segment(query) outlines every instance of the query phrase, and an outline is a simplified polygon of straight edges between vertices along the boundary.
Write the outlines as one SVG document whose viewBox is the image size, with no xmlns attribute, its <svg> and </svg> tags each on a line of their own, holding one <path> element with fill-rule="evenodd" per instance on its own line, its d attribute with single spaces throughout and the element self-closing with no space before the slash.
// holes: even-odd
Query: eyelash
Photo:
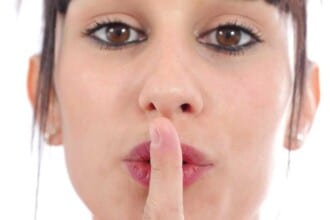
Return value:
<svg viewBox="0 0 330 220">
<path fill-rule="evenodd" d="M 217 27 L 207 31 L 197 36 L 197 41 L 202 44 L 216 51 L 216 52 L 234 56 L 243 55 L 245 51 L 250 48 L 256 44 L 264 42 L 261 33 L 253 28 L 246 25 L 240 24 L 236 21 L 233 22 L 229 22 L 223 25 L 218 25 Z M 97 22 L 90 28 L 89 28 L 82 33 L 84 37 L 85 36 L 90 38 L 100 46 L 100 49 L 113 50 L 125 49 L 126 48 L 145 41 L 148 39 L 145 32 L 139 29 L 133 27 L 119 20 L 104 20 L 106 21 Z M 203 38 L 217 31 L 221 30 L 225 29 L 238 31 L 242 34 L 246 35 L 251 38 L 251 42 L 240 46 L 228 47 L 211 43 L 203 42 Z M 118 44 L 112 44 L 95 36 L 95 33 L 104 29 L 109 29 L 115 25 L 121 25 L 138 35 L 140 39 Z"/>
</svg>

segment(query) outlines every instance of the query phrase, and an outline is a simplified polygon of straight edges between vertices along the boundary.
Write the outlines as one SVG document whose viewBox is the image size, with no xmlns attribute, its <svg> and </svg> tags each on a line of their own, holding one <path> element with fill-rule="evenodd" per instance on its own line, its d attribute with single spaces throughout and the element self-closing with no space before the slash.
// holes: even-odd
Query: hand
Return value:
<svg viewBox="0 0 330 220">
<path fill-rule="evenodd" d="M 151 174 L 149 187 L 149 191 L 144 210 L 143 220 L 184 220 L 183 199 L 183 182 L 182 159 L 182 152 L 179 138 L 175 129 L 169 120 L 162 118 L 158 118 L 153 121 L 150 128 L 151 140 L 150 152 Z"/>
</svg>

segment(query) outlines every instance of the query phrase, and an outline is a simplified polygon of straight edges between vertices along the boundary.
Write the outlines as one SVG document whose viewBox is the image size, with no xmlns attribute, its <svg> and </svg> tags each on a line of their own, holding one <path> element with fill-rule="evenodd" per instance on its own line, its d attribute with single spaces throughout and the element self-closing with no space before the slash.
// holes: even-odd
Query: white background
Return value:
<svg viewBox="0 0 330 220">
<path fill-rule="evenodd" d="M 28 57 L 40 50 L 41 38 L 41 5 L 40 0 L 24 0 L 18 16 L 16 1 L 12 0 L 1 0 L 0 5 L 0 138 L 0 219 L 13 220 L 32 220 L 34 213 L 34 192 L 36 185 L 36 158 L 31 153 L 30 145 L 32 113 L 31 108 L 27 100 L 26 87 L 26 76 Z M 289 180 L 286 184 L 287 188 L 281 191 L 283 195 L 280 201 L 281 205 L 281 214 L 279 220 L 330 220 L 330 124 L 330 85 L 330 60 L 329 56 L 330 44 L 330 0 L 324 0 L 322 4 L 317 0 L 310 0 L 309 39 L 309 56 L 320 64 L 321 70 L 321 88 L 322 94 L 320 107 L 312 130 L 303 149 L 292 154 L 292 165 Z M 39 220 L 71 219 L 90 220 L 90 215 L 73 191 L 67 176 L 62 154 L 62 148 L 47 148 L 43 158 L 39 203 Z M 263 219 L 274 219 L 269 215 Z M 267 206 L 264 212 L 268 213 Z"/>
</svg>

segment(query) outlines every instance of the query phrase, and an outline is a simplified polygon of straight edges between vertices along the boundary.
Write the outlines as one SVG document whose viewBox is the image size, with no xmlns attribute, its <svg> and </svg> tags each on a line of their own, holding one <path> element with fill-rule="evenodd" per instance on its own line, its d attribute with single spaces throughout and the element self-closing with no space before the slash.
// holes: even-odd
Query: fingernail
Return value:
<svg viewBox="0 0 330 220">
<path fill-rule="evenodd" d="M 160 142 L 160 137 L 158 129 L 152 126 L 150 128 L 150 134 L 151 142 L 153 146 L 158 146 Z"/>
</svg>

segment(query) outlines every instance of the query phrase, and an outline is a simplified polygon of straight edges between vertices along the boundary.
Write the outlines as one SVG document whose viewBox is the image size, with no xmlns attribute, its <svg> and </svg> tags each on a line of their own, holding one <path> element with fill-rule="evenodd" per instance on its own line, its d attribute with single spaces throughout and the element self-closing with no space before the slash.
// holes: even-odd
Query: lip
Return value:
<svg viewBox="0 0 330 220">
<path fill-rule="evenodd" d="M 150 140 L 137 145 L 132 149 L 128 155 L 124 160 L 127 169 L 132 178 L 144 186 L 148 187 L 149 185 L 151 169 L 150 162 Z M 195 148 L 186 144 L 181 144 L 183 163 L 182 170 L 183 168 L 183 186 L 186 187 L 194 183 L 208 171 L 213 165 L 206 157 L 203 153 L 199 151 Z"/>
</svg>

